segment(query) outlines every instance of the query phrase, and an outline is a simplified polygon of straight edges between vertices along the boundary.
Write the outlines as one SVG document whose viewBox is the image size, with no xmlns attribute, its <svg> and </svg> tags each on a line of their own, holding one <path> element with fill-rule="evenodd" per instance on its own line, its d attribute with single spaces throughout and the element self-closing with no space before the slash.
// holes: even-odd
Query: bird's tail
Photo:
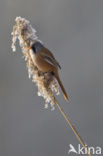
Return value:
<svg viewBox="0 0 103 156">
<path fill-rule="evenodd" d="M 65 99 L 67 102 L 71 102 L 70 101 L 68 97 L 64 87 L 59 77 L 60 76 L 56 76 L 56 78 L 60 86 Z"/>
</svg>

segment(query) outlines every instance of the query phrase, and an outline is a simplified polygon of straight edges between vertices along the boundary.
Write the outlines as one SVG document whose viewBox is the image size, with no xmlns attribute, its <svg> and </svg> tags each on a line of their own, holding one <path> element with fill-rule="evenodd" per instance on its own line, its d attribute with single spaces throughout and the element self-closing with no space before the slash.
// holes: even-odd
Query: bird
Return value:
<svg viewBox="0 0 103 156">
<path fill-rule="evenodd" d="M 67 102 L 71 102 L 70 101 L 68 97 L 65 89 L 60 79 L 59 75 L 58 68 L 61 69 L 61 67 L 57 60 L 55 58 L 52 52 L 43 45 L 45 44 L 43 44 L 39 41 L 35 41 L 37 42 L 32 43 L 31 47 L 30 45 L 28 49 L 30 50 L 30 55 L 34 64 L 38 69 L 40 71 L 46 73 L 51 73 L 56 79 L 61 89 L 65 99 Z"/>
</svg>

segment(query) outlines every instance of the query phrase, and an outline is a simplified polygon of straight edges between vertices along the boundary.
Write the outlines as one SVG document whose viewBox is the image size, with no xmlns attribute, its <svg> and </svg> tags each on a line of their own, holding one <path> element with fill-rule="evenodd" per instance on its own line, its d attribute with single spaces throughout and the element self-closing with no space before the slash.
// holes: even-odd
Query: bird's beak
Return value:
<svg viewBox="0 0 103 156">
<path fill-rule="evenodd" d="M 28 50 L 31 50 L 32 48 L 33 47 L 28 47 Z"/>
</svg>

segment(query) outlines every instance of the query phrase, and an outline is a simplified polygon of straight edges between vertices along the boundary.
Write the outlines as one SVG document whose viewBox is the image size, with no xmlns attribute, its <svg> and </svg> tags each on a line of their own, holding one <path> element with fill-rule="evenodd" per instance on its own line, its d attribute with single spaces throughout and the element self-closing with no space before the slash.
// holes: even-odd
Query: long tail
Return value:
<svg viewBox="0 0 103 156">
<path fill-rule="evenodd" d="M 56 78 L 60 86 L 65 99 L 66 100 L 68 101 L 66 102 L 70 102 L 70 101 L 68 97 L 64 87 L 59 77 L 60 76 L 56 76 Z"/>
</svg>

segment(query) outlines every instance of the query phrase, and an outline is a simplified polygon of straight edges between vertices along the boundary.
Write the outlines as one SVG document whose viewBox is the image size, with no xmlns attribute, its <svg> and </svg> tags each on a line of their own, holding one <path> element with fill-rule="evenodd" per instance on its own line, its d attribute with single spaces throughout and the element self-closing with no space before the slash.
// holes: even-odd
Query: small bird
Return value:
<svg viewBox="0 0 103 156">
<path fill-rule="evenodd" d="M 57 61 L 54 56 L 51 52 L 51 51 L 48 50 L 40 41 L 36 41 L 36 42 L 32 44 L 29 48 L 31 57 L 34 64 L 40 71 L 45 72 L 49 72 L 53 75 L 54 75 L 60 86 L 63 93 L 65 99 L 69 102 L 70 102 L 69 98 L 68 97 L 64 87 L 59 77 L 58 68 L 62 69 L 61 68 L 61 67 Z"/>
</svg>

